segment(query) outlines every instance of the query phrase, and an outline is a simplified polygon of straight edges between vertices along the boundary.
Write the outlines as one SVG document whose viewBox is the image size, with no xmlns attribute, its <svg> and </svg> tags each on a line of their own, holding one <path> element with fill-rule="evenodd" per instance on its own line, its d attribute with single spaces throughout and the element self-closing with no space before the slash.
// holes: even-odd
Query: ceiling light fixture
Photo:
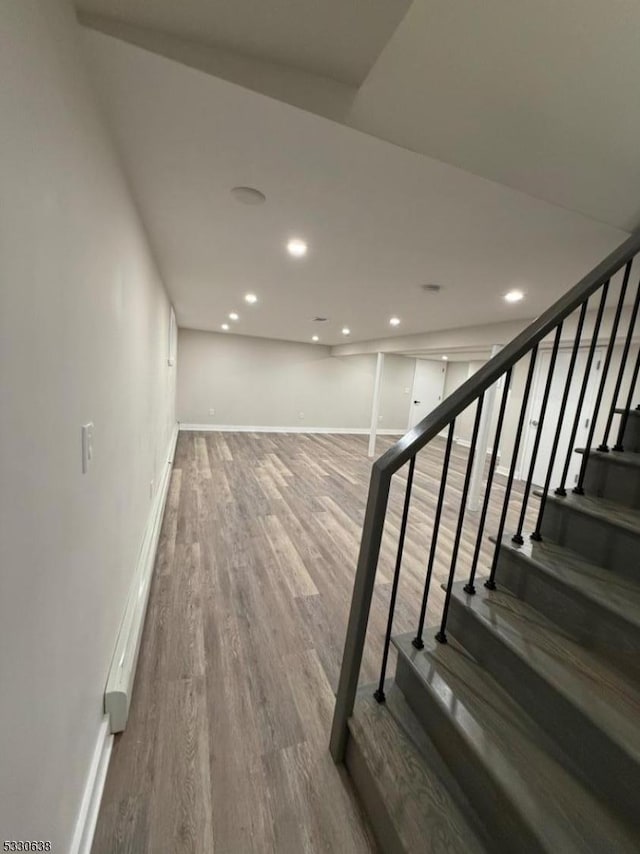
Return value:
<svg viewBox="0 0 640 854">
<path fill-rule="evenodd" d="M 257 297 L 256 295 L 252 293 L 247 293 L 244 298 L 247 303 L 251 304 L 255 304 L 257 301 Z"/>
<path fill-rule="evenodd" d="M 230 327 L 229 328 L 229 324 L 225 323 L 223 323 L 221 327 L 223 331 L 228 331 Z"/>
<path fill-rule="evenodd" d="M 234 321 L 238 321 L 239 320 L 239 316 L 236 312 L 232 312 L 228 315 L 230 320 Z"/>
<path fill-rule="evenodd" d="M 389 321 L 390 325 L 394 326 L 398 326 L 401 322 L 399 318 L 395 316 L 392 316 Z"/>
<path fill-rule="evenodd" d="M 504 295 L 504 300 L 509 303 L 515 303 L 519 302 L 524 299 L 524 293 L 519 290 L 512 290 Z"/>
<path fill-rule="evenodd" d="M 308 247 L 306 241 L 296 238 L 291 238 L 287 244 L 287 250 L 292 257 L 299 258 L 303 257 L 306 255 Z"/>
<path fill-rule="evenodd" d="M 319 336 L 315 335 L 311 339 L 314 343 L 319 341 Z"/>
<path fill-rule="evenodd" d="M 231 193 L 234 199 L 241 204 L 250 205 L 259 205 L 264 203 L 266 199 L 265 194 L 255 188 L 246 186 L 237 186 L 231 189 Z"/>
<path fill-rule="evenodd" d="M 342 334 L 346 336 L 347 335 L 349 335 L 351 331 L 348 327 L 344 327 L 342 330 Z"/>
<path fill-rule="evenodd" d="M 448 356 L 444 355 L 441 358 L 443 359 L 441 360 L 448 361 Z"/>
</svg>

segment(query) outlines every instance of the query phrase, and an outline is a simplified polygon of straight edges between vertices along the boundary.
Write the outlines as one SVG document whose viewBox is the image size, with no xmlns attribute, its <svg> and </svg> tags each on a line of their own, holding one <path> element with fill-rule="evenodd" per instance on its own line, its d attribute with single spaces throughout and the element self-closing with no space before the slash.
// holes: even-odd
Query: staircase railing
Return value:
<svg viewBox="0 0 640 854">
<path fill-rule="evenodd" d="M 575 312 L 579 314 L 564 386 L 536 522 L 531 538 L 540 541 L 542 520 L 556 460 L 560 451 L 561 437 L 580 348 L 589 347 L 580 386 L 561 478 L 555 492 L 564 496 L 570 461 L 592 372 L 597 345 L 601 343 L 602 322 L 614 275 L 624 270 L 608 339 L 579 476 L 573 492 L 583 495 L 585 470 L 594 437 L 623 311 L 627 300 L 633 260 L 640 250 L 640 232 L 630 237 L 403 437 L 373 464 L 333 721 L 330 748 L 335 762 L 343 761 L 347 738 L 347 724 L 354 706 L 392 478 L 402 468 L 409 463 L 379 680 L 375 695 L 378 702 L 385 702 L 385 679 L 409 513 L 417 454 L 443 431 L 448 431 L 417 630 L 413 644 L 418 650 L 424 646 L 423 635 L 455 429 L 456 419 L 469 407 L 475 405 L 475 416 L 450 561 L 445 597 L 436 640 L 447 643 L 447 618 L 465 520 L 465 513 L 485 395 L 489 388 L 505 377 L 496 424 L 470 572 L 464 588 L 469 595 L 476 592 L 475 581 L 503 428 L 513 368 L 528 356 L 528 367 L 491 565 L 485 585 L 494 590 L 499 554 L 504 532 L 540 343 L 549 336 L 553 336 L 550 359 L 544 386 L 537 433 L 533 444 L 514 542 L 523 544 L 523 530 L 564 322 Z M 631 310 L 613 394 L 599 451 L 606 451 L 623 382 L 640 303 L 640 280 L 631 301 Z M 640 367 L 639 348 L 623 409 L 625 413 L 630 409 Z M 586 341 L 582 341 L 590 302 L 596 305 L 595 323 Z M 626 416 L 623 412 L 614 451 L 621 451 Z"/>
</svg>

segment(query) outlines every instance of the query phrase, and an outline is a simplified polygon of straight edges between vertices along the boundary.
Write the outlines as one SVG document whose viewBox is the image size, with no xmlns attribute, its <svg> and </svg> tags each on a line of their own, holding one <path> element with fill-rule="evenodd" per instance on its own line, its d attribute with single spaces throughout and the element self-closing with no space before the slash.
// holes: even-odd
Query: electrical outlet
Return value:
<svg viewBox="0 0 640 854">
<path fill-rule="evenodd" d="M 378 418 L 379 421 L 382 421 L 383 420 L 383 416 L 381 415 L 379 415 Z"/>
<path fill-rule="evenodd" d="M 214 408 L 210 408 L 209 411 L 209 415 L 213 416 L 214 414 L 215 416 L 215 410 Z"/>
<path fill-rule="evenodd" d="M 81 435 L 82 433 L 82 472 L 86 474 L 93 460 L 93 449 L 94 427 L 93 422 L 89 422 L 82 426 Z"/>
<path fill-rule="evenodd" d="M 408 387 L 404 387 L 404 394 L 406 395 L 410 394 L 410 388 Z"/>
<path fill-rule="evenodd" d="M 303 420 L 305 416 L 304 413 L 305 412 L 299 412 L 299 419 L 302 420 Z"/>
</svg>

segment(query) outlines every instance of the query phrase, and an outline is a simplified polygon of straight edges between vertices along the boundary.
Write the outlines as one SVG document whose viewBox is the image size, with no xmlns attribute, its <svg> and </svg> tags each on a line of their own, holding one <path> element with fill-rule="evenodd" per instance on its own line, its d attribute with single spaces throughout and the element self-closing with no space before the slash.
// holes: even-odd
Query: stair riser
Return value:
<svg viewBox="0 0 640 854">
<path fill-rule="evenodd" d="M 539 843 L 515 808 L 508 795 L 492 776 L 491 769 L 475 752 L 452 719 L 452 713 L 432 689 L 425 684 L 403 654 L 399 653 L 396 674 L 396 681 L 412 710 L 426 731 L 478 814 L 482 816 L 487 831 L 496 841 L 497 848 L 501 853 L 526 854 L 543 851 Z"/>
<path fill-rule="evenodd" d="M 612 464 L 598 455 L 591 455 L 588 461 L 584 484 L 585 494 L 600 497 L 611 500 L 631 508 L 640 509 L 640 468 L 629 466 Z M 609 457 L 614 458 L 618 455 L 614 452 L 610 452 Z"/>
<path fill-rule="evenodd" d="M 640 418 L 636 415 L 630 415 L 628 418 L 623 439 L 623 446 L 626 451 L 640 452 Z M 612 443 L 615 444 L 615 439 L 612 439 Z"/>
<path fill-rule="evenodd" d="M 362 754 L 355 737 L 350 732 L 347 744 L 345 763 L 360 801 L 365 811 L 380 851 L 386 854 L 407 854 L 406 849 L 402 844 L 395 829 L 393 821 L 386 804 L 378 789 L 375 776 Z"/>
<path fill-rule="evenodd" d="M 636 681 L 640 682 L 640 629 L 607 609 L 600 602 L 581 595 L 573 589 L 565 586 L 559 577 L 546 572 L 509 549 L 502 549 L 497 572 L 497 582 L 566 631 L 578 642 L 584 646 L 597 652 Z"/>
<path fill-rule="evenodd" d="M 568 504 L 564 504 L 560 501 L 548 501 L 545 511 L 542 527 L 542 535 L 574 551 L 594 563 L 637 581 L 639 576 L 638 559 L 640 552 L 640 532 L 634 532 L 611 523 L 580 512 Z"/>
<path fill-rule="evenodd" d="M 573 765 L 573 770 L 583 778 L 611 808 L 637 826 L 639 822 L 637 793 L 640 787 L 640 765 L 618 745 L 612 742 L 604 731 L 594 724 L 576 707 L 530 666 L 528 661 L 516 653 L 464 604 L 452 598 L 448 630 L 457 639 L 463 639 L 466 648 L 564 751 Z"/>
</svg>

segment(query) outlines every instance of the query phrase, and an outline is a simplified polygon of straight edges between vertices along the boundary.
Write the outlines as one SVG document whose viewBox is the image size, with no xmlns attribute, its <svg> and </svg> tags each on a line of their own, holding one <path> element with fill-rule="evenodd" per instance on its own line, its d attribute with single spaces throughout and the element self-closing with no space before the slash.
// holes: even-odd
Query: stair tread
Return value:
<svg viewBox="0 0 640 854">
<path fill-rule="evenodd" d="M 359 689 L 349 726 L 351 734 L 355 738 L 380 791 L 381 796 L 392 818 L 395 830 L 406 852 L 423 852 L 427 850 L 432 854 L 481 854 L 487 850 L 470 826 L 471 808 L 461 809 L 443 781 L 450 773 L 416 719 L 397 686 L 391 685 L 386 691 L 385 705 L 378 704 L 373 697 L 373 686 Z M 452 778 L 447 782 L 455 789 L 456 785 Z"/>
<path fill-rule="evenodd" d="M 506 643 L 522 657 L 556 690 L 566 697 L 636 761 L 640 763 L 640 690 L 592 652 L 576 643 L 537 611 L 510 593 L 502 590 L 489 591 L 481 584 L 475 597 L 467 595 L 459 584 L 455 584 L 453 595 L 458 597 Z"/>
<path fill-rule="evenodd" d="M 640 584 L 603 567 L 586 561 L 583 557 L 564 546 L 549 540 L 539 542 L 527 541 L 522 545 L 514 544 L 510 537 L 504 537 L 502 547 L 521 555 L 546 572 L 560 579 L 568 586 L 593 600 L 601 603 L 608 609 L 629 622 L 640 627 Z"/>
<path fill-rule="evenodd" d="M 590 458 L 594 458 L 611 465 L 622 466 L 633 468 L 640 468 L 640 453 L 631 451 L 618 452 L 612 451 L 605 452 L 592 449 L 589 455 Z M 584 455 L 586 449 L 582 448 L 576 448 L 576 454 Z"/>
<path fill-rule="evenodd" d="M 448 710 L 453 723 L 511 801 L 516 804 L 520 813 L 546 850 L 568 852 L 638 851 L 638 841 L 624 825 L 612 815 L 605 805 L 573 776 L 554 755 L 547 735 L 498 684 L 489 673 L 453 640 L 441 646 L 426 634 L 424 651 L 416 651 L 411 644 L 412 634 L 395 638 L 394 643 L 400 652 L 411 664 L 422 680 Z"/>
<path fill-rule="evenodd" d="M 635 533 L 640 533 L 640 511 L 632 509 L 613 501 L 601 497 L 585 495 L 580 495 L 570 492 L 564 497 L 555 495 L 551 491 L 546 499 L 561 506 L 566 506 L 593 518 L 602 520 Z M 535 489 L 534 494 L 540 496 L 541 492 Z"/>
</svg>

